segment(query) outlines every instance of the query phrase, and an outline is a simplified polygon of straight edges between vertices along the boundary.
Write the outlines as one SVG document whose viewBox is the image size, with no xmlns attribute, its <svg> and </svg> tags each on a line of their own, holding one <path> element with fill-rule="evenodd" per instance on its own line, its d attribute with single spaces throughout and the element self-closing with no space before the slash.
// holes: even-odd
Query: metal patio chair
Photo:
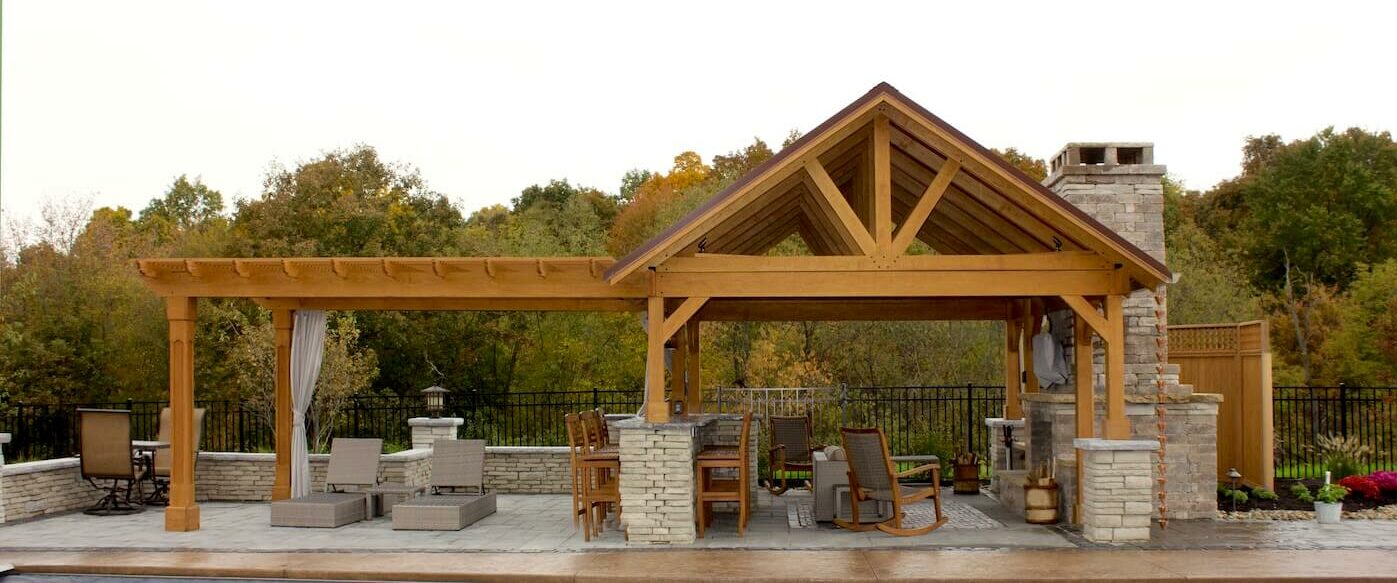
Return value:
<svg viewBox="0 0 1397 583">
<path fill-rule="evenodd" d="M 104 495 L 92 506 L 86 509 L 83 513 L 94 515 L 123 515 L 141 512 L 141 480 L 145 472 L 133 456 L 130 434 L 130 410 L 117 410 L 78 409 L 79 423 L 79 452 L 81 477 L 100 490 L 104 490 Z M 99 485 L 98 481 L 111 481 L 106 485 Z"/>
</svg>

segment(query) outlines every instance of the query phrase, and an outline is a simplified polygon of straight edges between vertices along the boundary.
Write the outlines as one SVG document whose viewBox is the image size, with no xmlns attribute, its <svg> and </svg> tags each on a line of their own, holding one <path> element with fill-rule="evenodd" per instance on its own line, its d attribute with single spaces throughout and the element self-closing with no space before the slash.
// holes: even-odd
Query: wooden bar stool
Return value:
<svg viewBox="0 0 1397 583">
<path fill-rule="evenodd" d="M 619 452 L 616 448 L 603 448 L 597 444 L 595 426 L 588 421 L 590 411 L 577 415 L 568 415 L 565 419 L 568 424 L 570 439 L 580 434 L 581 451 L 578 455 L 574 481 L 580 488 L 580 495 L 576 496 L 574 510 L 581 515 L 585 541 L 589 541 L 592 535 L 601 533 L 603 524 L 610 508 L 616 508 L 618 520 L 620 515 L 619 475 L 620 471 Z"/>
<path fill-rule="evenodd" d="M 738 534 L 744 537 L 748 520 L 750 499 L 749 445 L 752 414 L 749 410 L 743 417 L 738 447 L 707 447 L 697 455 L 695 467 L 697 510 L 697 534 L 700 539 L 704 537 L 706 527 L 712 522 L 712 503 L 727 501 L 737 502 L 739 507 Z M 737 479 L 715 479 L 711 472 L 718 469 L 736 469 Z"/>
</svg>

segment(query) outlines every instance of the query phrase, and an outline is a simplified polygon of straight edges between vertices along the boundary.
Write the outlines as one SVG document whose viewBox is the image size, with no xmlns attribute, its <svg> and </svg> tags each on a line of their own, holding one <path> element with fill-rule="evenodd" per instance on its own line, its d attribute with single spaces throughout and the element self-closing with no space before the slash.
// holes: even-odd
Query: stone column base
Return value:
<svg viewBox="0 0 1397 583">
<path fill-rule="evenodd" d="M 459 427 L 463 425 L 463 418 L 438 418 L 416 417 L 408 420 L 411 432 L 411 449 L 430 449 L 435 441 L 439 439 L 458 439 Z"/>
<path fill-rule="evenodd" d="M 1152 510 L 1152 468 L 1151 453 L 1158 448 L 1158 442 L 1151 440 L 1111 440 L 1091 438 L 1074 439 L 1074 446 L 1082 452 L 1082 525 L 1084 537 L 1093 542 L 1128 542 L 1149 540 Z"/>
<path fill-rule="evenodd" d="M 637 418 L 616 423 L 620 437 L 620 479 L 621 517 L 630 543 L 664 544 L 692 544 L 696 537 L 695 510 L 694 461 L 700 444 L 697 438 L 697 426 L 690 423 L 669 423 L 651 424 Z"/>
</svg>

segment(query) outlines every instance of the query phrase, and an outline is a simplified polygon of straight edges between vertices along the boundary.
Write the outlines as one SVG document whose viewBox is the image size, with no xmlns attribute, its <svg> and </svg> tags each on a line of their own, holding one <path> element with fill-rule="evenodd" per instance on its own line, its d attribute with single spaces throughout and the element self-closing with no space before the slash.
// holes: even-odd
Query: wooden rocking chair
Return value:
<svg viewBox="0 0 1397 583">
<path fill-rule="evenodd" d="M 786 478 L 790 472 L 813 472 L 813 452 L 825 448 L 813 444 L 811 420 L 809 416 L 771 416 L 770 421 L 770 432 L 769 467 L 770 477 L 767 481 L 766 487 L 772 495 L 783 495 L 789 488 Z M 779 472 L 780 486 L 776 485 Z"/>
<path fill-rule="evenodd" d="M 913 536 L 925 534 L 944 525 L 947 521 L 942 512 L 940 493 L 940 463 L 924 465 L 899 473 L 893 461 L 883 431 L 878 428 L 841 428 L 843 446 L 848 457 L 852 521 L 834 520 L 836 526 L 855 531 L 867 531 L 875 528 L 894 536 Z M 936 521 L 928 525 L 912 528 L 904 527 L 903 505 L 926 499 L 934 499 Z M 891 518 L 879 523 L 861 523 L 859 513 L 860 502 L 871 500 L 892 504 Z M 901 486 L 898 479 L 930 471 L 931 483 L 926 487 Z"/>
</svg>

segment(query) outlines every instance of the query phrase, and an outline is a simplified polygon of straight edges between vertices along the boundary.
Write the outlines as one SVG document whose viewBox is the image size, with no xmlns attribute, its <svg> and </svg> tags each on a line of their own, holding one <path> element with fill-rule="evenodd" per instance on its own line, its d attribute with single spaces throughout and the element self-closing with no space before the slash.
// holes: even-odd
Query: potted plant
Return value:
<svg viewBox="0 0 1397 583">
<path fill-rule="evenodd" d="M 1341 521 L 1342 513 L 1342 500 L 1347 494 L 1347 490 L 1338 484 L 1326 483 L 1315 491 L 1314 498 L 1314 505 L 1317 519 L 1320 524 L 1337 524 Z"/>
</svg>

